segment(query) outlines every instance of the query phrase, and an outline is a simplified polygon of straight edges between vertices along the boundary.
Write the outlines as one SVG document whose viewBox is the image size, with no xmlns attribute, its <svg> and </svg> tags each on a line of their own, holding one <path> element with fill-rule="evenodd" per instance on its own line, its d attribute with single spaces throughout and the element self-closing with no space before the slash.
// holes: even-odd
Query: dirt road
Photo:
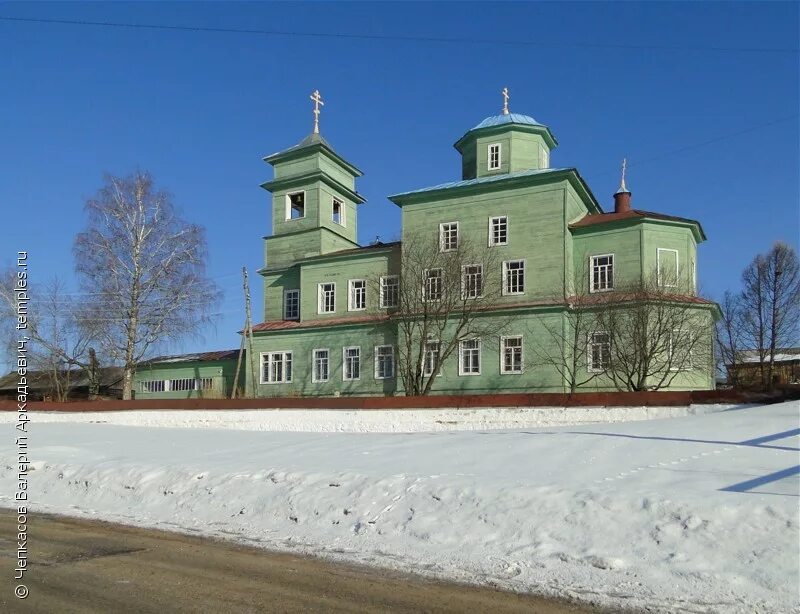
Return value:
<svg viewBox="0 0 800 614">
<path fill-rule="evenodd" d="M 4 571 L 0 583 L 0 612 L 75 613 L 257 612 L 521 612 L 548 614 L 593 612 L 589 609 L 516 594 L 438 582 L 383 570 L 327 562 L 311 558 L 271 552 L 194 537 L 92 521 L 42 515 L 29 516 L 29 568 L 24 579 L 30 594 L 24 601 L 14 596 L 13 569 L 16 557 L 16 516 L 6 509 L 0 510 L 0 540 Z"/>
</svg>

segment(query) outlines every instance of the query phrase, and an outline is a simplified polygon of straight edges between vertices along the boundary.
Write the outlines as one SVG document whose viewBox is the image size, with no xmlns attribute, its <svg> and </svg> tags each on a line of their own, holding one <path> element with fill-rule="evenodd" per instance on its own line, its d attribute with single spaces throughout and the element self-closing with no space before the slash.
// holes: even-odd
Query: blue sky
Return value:
<svg viewBox="0 0 800 614">
<path fill-rule="evenodd" d="M 137 168 L 150 170 L 160 186 L 169 190 L 186 218 L 207 227 L 210 252 L 210 274 L 226 293 L 216 326 L 171 351 L 237 347 L 243 316 L 240 270 L 244 264 L 252 273 L 263 264 L 263 235 L 270 233 L 270 195 L 257 186 L 272 175 L 261 157 L 299 142 L 313 127 L 309 93 L 318 87 L 325 98 L 321 131 L 339 153 L 365 171 L 357 186 L 368 201 L 359 211 L 359 241 L 397 238 L 400 214 L 387 195 L 460 178 L 460 163 L 452 144 L 480 119 L 500 112 L 502 86 L 511 88 L 511 110 L 529 115 L 551 127 L 560 144 L 551 157 L 553 166 L 576 166 L 607 210 L 619 180 L 619 162 L 627 155 L 634 207 L 701 220 L 709 239 L 699 251 L 700 288 L 713 298 L 738 287 L 741 270 L 755 254 L 780 239 L 797 246 L 799 230 L 798 3 L 598 3 L 525 4 L 169 3 L 30 4 L 0 3 L 0 16 L 338 34 L 360 34 L 378 38 L 286 36 L 137 29 L 0 21 L 0 195 L 5 220 L 0 228 L 0 267 L 14 264 L 17 250 L 28 250 L 33 282 L 57 275 L 74 287 L 71 241 L 84 224 L 82 205 L 101 185 L 103 173 L 126 174 Z M 260 320 L 261 286 L 254 276 L 255 320 Z M 457 43 L 380 37 L 457 38 Z M 534 44 L 499 44 L 510 39 Z"/>
</svg>

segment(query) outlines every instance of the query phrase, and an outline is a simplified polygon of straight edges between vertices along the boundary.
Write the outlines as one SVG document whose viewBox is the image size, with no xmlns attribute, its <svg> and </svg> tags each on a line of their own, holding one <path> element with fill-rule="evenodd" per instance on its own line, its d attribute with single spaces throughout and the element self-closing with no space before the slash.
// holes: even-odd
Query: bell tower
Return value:
<svg viewBox="0 0 800 614">
<path fill-rule="evenodd" d="M 272 194 L 272 235 L 265 238 L 265 268 L 287 265 L 297 260 L 357 246 L 357 206 L 365 202 L 364 198 L 356 192 L 355 179 L 363 175 L 361 171 L 336 153 L 331 146 L 321 135 L 319 129 L 320 107 L 325 105 L 317 89 L 310 97 L 314 104 L 314 127 L 312 133 L 295 146 L 264 158 L 274 169 L 274 178 L 260 185 Z"/>
</svg>

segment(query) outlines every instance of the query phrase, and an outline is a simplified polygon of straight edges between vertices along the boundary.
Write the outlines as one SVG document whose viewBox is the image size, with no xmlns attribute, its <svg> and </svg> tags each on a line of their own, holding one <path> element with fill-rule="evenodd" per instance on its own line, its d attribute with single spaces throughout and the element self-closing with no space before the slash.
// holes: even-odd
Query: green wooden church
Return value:
<svg viewBox="0 0 800 614">
<path fill-rule="evenodd" d="M 550 157 L 558 142 L 550 128 L 525 115 L 509 112 L 507 89 L 502 114 L 485 118 L 457 140 L 454 146 L 461 156 L 461 180 L 389 196 L 402 213 L 401 242 L 358 245 L 358 208 L 366 202 L 355 186 L 362 171 L 335 151 L 319 132 L 320 92 L 314 94 L 314 132 L 296 145 L 264 158 L 274 169 L 274 178 L 261 185 L 272 197 L 272 235 L 265 237 L 263 321 L 253 326 L 253 352 L 256 363 L 256 383 L 247 368 L 246 393 L 261 396 L 404 395 L 406 361 L 415 353 L 421 356 L 419 368 L 431 377 L 431 394 L 570 391 L 564 371 L 550 361 L 536 361 L 539 346 L 550 344 L 552 330 L 569 328 L 568 312 L 576 294 L 611 296 L 655 269 L 661 285 L 673 286 L 671 294 L 692 305 L 710 343 L 716 306 L 696 296 L 697 245 L 706 239 L 698 221 L 633 209 L 624 174 L 613 211 L 605 212 L 576 168 L 553 168 Z M 472 293 L 476 305 L 483 299 L 480 289 L 492 279 L 501 290 L 481 307 L 480 318 L 507 322 L 484 339 L 465 331 L 443 330 L 438 336 L 460 334 L 452 352 L 445 354 L 441 337 L 410 340 L 402 319 L 414 319 L 414 311 L 402 310 L 403 293 L 419 293 L 424 301 L 436 301 L 442 291 L 441 269 L 426 270 L 419 288 L 407 288 L 409 255 L 402 245 L 426 237 L 445 253 L 465 244 L 476 245 L 492 265 L 463 266 L 462 292 Z M 577 390 L 614 390 L 620 386 L 604 372 L 609 369 L 609 339 L 604 330 L 587 332 L 579 369 L 595 375 Z M 710 389 L 715 385 L 711 360 L 683 363 L 669 379 L 668 389 Z M 576 349 L 563 346 L 565 363 Z"/>
</svg>

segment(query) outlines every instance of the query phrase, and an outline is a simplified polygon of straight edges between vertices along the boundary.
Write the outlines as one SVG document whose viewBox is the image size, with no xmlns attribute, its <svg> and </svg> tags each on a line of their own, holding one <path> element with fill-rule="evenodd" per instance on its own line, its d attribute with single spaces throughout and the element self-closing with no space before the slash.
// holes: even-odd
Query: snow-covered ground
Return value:
<svg viewBox="0 0 800 614">
<path fill-rule="evenodd" d="M 74 422 L 156 427 L 203 428 L 220 428 L 261 431 L 324 432 L 382 432 L 386 433 L 409 432 L 514 429 L 597 423 L 607 423 L 678 417 L 722 411 L 734 407 L 730 403 L 686 406 L 582 407 L 539 407 L 411 409 L 386 411 L 376 410 L 308 410 L 286 409 L 256 410 L 191 410 L 187 411 L 163 410 L 86 412 L 82 413 L 39 412 L 31 414 L 36 423 L 57 422 Z M 16 412 L 0 413 L 0 423 L 16 421 Z"/>
<path fill-rule="evenodd" d="M 516 590 L 571 597 L 608 606 L 684 612 L 790 612 L 798 610 L 798 503 L 800 499 L 798 402 L 665 419 L 611 424 L 511 430 L 411 433 L 407 434 L 260 432 L 220 429 L 158 428 L 82 423 L 31 423 L 30 448 L 35 467 L 29 488 L 35 509 L 95 517 L 127 523 L 221 536 L 253 544 L 384 566 Z M 13 426 L 6 422 L 1 431 L 0 505 L 11 507 L 16 478 Z"/>
</svg>

